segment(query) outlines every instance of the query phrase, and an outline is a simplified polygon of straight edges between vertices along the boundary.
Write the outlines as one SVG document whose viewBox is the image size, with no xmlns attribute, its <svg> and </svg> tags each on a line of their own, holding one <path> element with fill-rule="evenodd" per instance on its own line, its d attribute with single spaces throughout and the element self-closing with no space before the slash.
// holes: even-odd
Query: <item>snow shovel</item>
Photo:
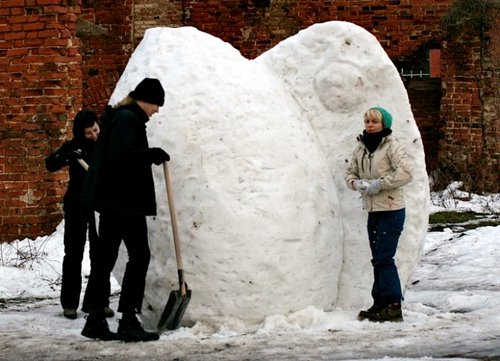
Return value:
<svg viewBox="0 0 500 361">
<path fill-rule="evenodd" d="M 169 208 L 171 219 L 176 258 L 177 267 L 180 289 L 171 291 L 168 301 L 158 324 L 158 330 L 161 332 L 166 329 L 171 330 L 178 328 L 181 320 L 188 305 L 191 298 L 191 290 L 189 290 L 184 280 L 183 266 L 182 262 L 178 231 L 176 216 L 172 191 L 172 186 L 169 172 L 167 162 L 163 163 Z"/>
</svg>

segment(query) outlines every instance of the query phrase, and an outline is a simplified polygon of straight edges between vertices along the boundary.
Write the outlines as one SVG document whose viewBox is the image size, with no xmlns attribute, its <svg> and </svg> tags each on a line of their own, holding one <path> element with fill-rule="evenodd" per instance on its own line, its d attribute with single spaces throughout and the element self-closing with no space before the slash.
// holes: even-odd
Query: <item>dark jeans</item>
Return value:
<svg viewBox="0 0 500 361">
<path fill-rule="evenodd" d="M 398 242 L 403 228 L 405 217 L 405 208 L 399 210 L 391 211 L 369 212 L 367 226 L 372 257 L 372 261 L 374 276 L 374 281 L 372 289 L 372 295 L 375 304 L 381 304 L 383 305 L 402 301 L 402 291 L 397 269 L 394 258 L 396 253 Z"/>
<path fill-rule="evenodd" d="M 95 258 L 94 248 L 98 240 L 93 211 L 80 207 L 66 207 L 65 213 L 64 244 L 64 255 L 62 267 L 62 281 L 60 299 L 61 304 L 63 308 L 70 308 L 77 309 L 79 305 L 82 281 L 81 268 L 87 236 L 87 228 L 90 248 L 89 254 L 91 265 Z M 109 292 L 110 286 L 108 282 L 107 289 L 109 299 Z"/>
<path fill-rule="evenodd" d="M 142 304 L 145 288 L 146 276 L 150 260 L 150 252 L 148 243 L 146 217 L 142 215 L 136 215 L 110 212 L 100 214 L 99 229 L 100 244 L 96 248 L 100 254 L 99 261 L 91 265 L 91 272 L 85 295 L 84 301 L 88 308 L 89 312 L 99 312 L 106 304 L 107 296 L 103 291 L 106 283 L 109 279 L 117 259 L 120 246 L 122 239 L 127 249 L 128 260 L 122 282 L 118 311 L 128 313 L 141 313 Z"/>
</svg>

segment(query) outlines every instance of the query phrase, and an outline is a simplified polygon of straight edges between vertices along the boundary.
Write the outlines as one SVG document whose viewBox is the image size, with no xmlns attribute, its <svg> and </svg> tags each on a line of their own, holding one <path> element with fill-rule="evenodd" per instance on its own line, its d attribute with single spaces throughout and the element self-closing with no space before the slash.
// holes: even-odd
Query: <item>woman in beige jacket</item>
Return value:
<svg viewBox="0 0 500 361">
<path fill-rule="evenodd" d="M 364 115 L 364 121 L 365 129 L 358 139 L 359 142 L 353 153 L 345 178 L 347 186 L 352 190 L 359 191 L 362 195 L 364 209 L 368 212 L 367 228 L 372 256 L 374 279 L 371 293 L 374 303 L 368 310 L 364 310 L 359 313 L 358 318 L 381 322 L 386 321 L 403 321 L 401 308 L 402 294 L 399 276 L 394 259 L 400 235 L 403 229 L 405 217 L 405 206 L 403 186 L 410 182 L 412 178 L 405 149 L 392 134 L 392 116 L 387 110 L 381 107 L 375 107 L 368 110 Z"/>
</svg>

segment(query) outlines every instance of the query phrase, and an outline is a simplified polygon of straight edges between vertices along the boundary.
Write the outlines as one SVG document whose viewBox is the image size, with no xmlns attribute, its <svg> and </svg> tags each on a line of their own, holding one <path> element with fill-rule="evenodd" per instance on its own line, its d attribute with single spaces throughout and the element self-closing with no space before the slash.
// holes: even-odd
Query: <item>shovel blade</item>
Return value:
<svg viewBox="0 0 500 361">
<path fill-rule="evenodd" d="M 167 304 L 163 312 L 158 325 L 158 330 L 161 332 L 166 329 L 170 330 L 174 330 L 178 328 L 182 318 L 191 298 L 191 290 L 186 289 L 186 294 L 184 298 L 183 298 L 180 290 L 171 291 Z"/>
</svg>

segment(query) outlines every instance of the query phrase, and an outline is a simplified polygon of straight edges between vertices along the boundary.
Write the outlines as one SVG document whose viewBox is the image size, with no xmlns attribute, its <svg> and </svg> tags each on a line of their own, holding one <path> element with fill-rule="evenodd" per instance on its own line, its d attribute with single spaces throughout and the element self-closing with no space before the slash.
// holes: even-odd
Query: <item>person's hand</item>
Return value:
<svg viewBox="0 0 500 361">
<path fill-rule="evenodd" d="M 74 161 L 82 158 L 82 154 L 80 149 L 76 149 L 78 150 L 73 150 L 68 153 L 67 154 L 67 158 L 68 162 Z"/>
<path fill-rule="evenodd" d="M 381 183 L 379 179 L 375 179 L 377 180 L 371 180 L 370 179 L 369 184 L 365 191 L 366 194 L 371 196 L 375 195 L 379 193 L 381 189 Z"/>
<path fill-rule="evenodd" d="M 163 149 L 159 148 L 150 148 L 148 151 L 148 156 L 151 162 L 157 165 L 159 165 L 166 161 L 170 161 L 170 157 L 169 154 L 164 151 Z"/>
<path fill-rule="evenodd" d="M 369 184 L 368 181 L 367 181 L 363 179 L 355 179 L 354 181 L 353 179 L 352 185 L 354 189 L 362 193 L 365 191 Z"/>
</svg>

